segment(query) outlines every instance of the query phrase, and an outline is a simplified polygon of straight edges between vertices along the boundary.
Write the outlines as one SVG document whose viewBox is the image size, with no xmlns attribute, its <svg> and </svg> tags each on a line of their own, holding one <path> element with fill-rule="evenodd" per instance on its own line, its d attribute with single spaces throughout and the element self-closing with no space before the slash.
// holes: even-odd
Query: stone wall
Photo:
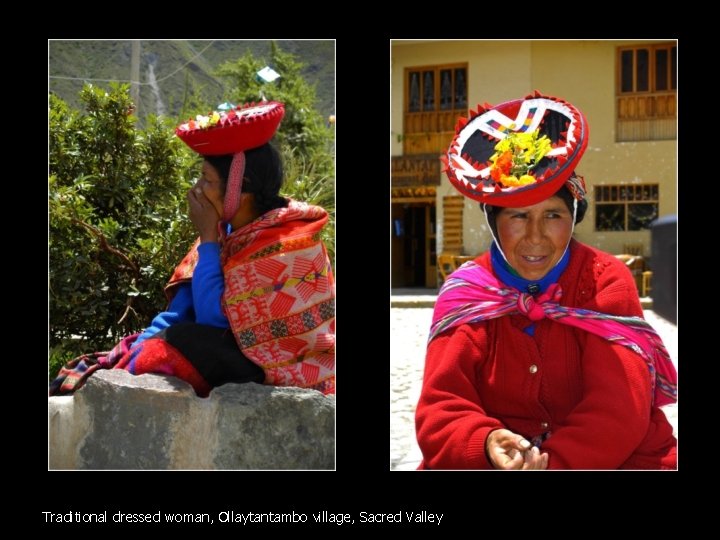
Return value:
<svg viewBox="0 0 720 540">
<path fill-rule="evenodd" d="M 213 390 L 208 398 L 198 398 L 189 384 L 172 377 L 153 375 L 134 376 L 123 370 L 101 370 L 89 378 L 85 386 L 73 396 L 49 397 L 50 469 L 334 469 L 335 439 L 335 397 L 327 397 L 316 391 L 254 384 L 228 384 Z"/>
</svg>

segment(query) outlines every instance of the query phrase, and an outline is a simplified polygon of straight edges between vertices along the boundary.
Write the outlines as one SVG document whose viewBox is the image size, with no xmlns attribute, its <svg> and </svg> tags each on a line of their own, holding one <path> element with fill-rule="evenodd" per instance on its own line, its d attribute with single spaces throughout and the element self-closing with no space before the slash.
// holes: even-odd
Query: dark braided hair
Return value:
<svg viewBox="0 0 720 540">
<path fill-rule="evenodd" d="M 278 151 L 267 142 L 265 145 L 245 151 L 245 168 L 242 193 L 252 193 L 254 197 L 254 206 L 257 212 L 261 215 L 276 208 L 287 207 L 288 199 L 278 195 L 284 181 L 282 162 Z M 223 189 L 227 183 L 233 155 L 225 155 L 221 156 L 206 156 L 205 158 L 217 171 L 223 183 Z"/>
</svg>

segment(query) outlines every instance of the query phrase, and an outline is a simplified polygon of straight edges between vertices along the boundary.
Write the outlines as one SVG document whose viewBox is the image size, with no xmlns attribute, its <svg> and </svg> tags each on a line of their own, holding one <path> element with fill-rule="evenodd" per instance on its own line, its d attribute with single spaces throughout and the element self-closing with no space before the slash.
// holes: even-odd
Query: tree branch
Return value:
<svg viewBox="0 0 720 540">
<path fill-rule="evenodd" d="M 123 260 L 126 264 L 134 273 L 133 283 L 138 279 L 140 279 L 141 275 L 138 266 L 126 255 L 109 244 L 104 234 L 97 228 L 77 218 L 71 217 L 72 221 L 80 225 L 95 235 L 99 240 L 101 249 L 118 257 Z M 136 296 L 129 296 L 126 301 L 126 308 L 123 314 L 116 324 L 121 324 L 125 320 L 131 311 L 137 316 L 137 313 L 132 306 Z"/>
<path fill-rule="evenodd" d="M 141 277 L 140 271 L 136 263 L 132 261 L 129 257 L 116 248 L 115 248 L 109 244 L 104 234 L 97 228 L 83 221 L 73 217 L 69 217 L 73 222 L 80 225 L 95 235 L 99 240 L 101 249 L 113 254 L 122 259 L 130 269 L 134 272 L 136 279 L 142 278 Z"/>
</svg>

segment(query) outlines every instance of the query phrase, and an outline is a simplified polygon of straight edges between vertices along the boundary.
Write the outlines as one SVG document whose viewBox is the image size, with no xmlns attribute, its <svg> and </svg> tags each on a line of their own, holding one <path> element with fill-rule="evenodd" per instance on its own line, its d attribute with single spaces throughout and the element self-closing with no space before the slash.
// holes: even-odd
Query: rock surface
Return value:
<svg viewBox="0 0 720 540">
<path fill-rule="evenodd" d="M 123 370 L 103 370 L 93 375 L 75 396 L 49 397 L 50 469 L 333 469 L 335 449 L 335 399 L 311 390 L 267 386 L 255 384 L 228 384 L 213 390 L 208 398 L 198 398 L 190 385 L 176 378 L 156 375 L 134 376 Z"/>
</svg>

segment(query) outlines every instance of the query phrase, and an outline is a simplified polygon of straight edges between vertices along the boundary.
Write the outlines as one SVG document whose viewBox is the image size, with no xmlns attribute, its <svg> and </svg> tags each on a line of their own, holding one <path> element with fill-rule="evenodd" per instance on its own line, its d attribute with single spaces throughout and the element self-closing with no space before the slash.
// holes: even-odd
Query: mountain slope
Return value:
<svg viewBox="0 0 720 540">
<path fill-rule="evenodd" d="M 141 40 L 140 45 L 140 81 L 142 82 L 137 114 L 161 113 L 177 118 L 188 91 L 197 91 L 202 102 L 212 106 L 225 101 L 226 89 L 223 81 L 215 77 L 214 72 L 221 63 L 238 59 L 249 51 L 258 58 L 269 59 L 270 41 L 233 41 Z M 78 93 L 84 81 L 91 78 L 130 81 L 132 46 L 130 41 L 91 41 L 51 40 L 49 44 L 49 89 L 74 106 L 78 106 Z M 334 113 L 335 42 L 331 40 L 314 41 L 295 40 L 276 42 L 283 51 L 294 53 L 305 66 L 303 73 L 307 81 L 316 84 L 316 108 L 325 117 Z M 108 86 L 108 82 L 98 80 L 90 82 L 99 86 Z"/>
</svg>

